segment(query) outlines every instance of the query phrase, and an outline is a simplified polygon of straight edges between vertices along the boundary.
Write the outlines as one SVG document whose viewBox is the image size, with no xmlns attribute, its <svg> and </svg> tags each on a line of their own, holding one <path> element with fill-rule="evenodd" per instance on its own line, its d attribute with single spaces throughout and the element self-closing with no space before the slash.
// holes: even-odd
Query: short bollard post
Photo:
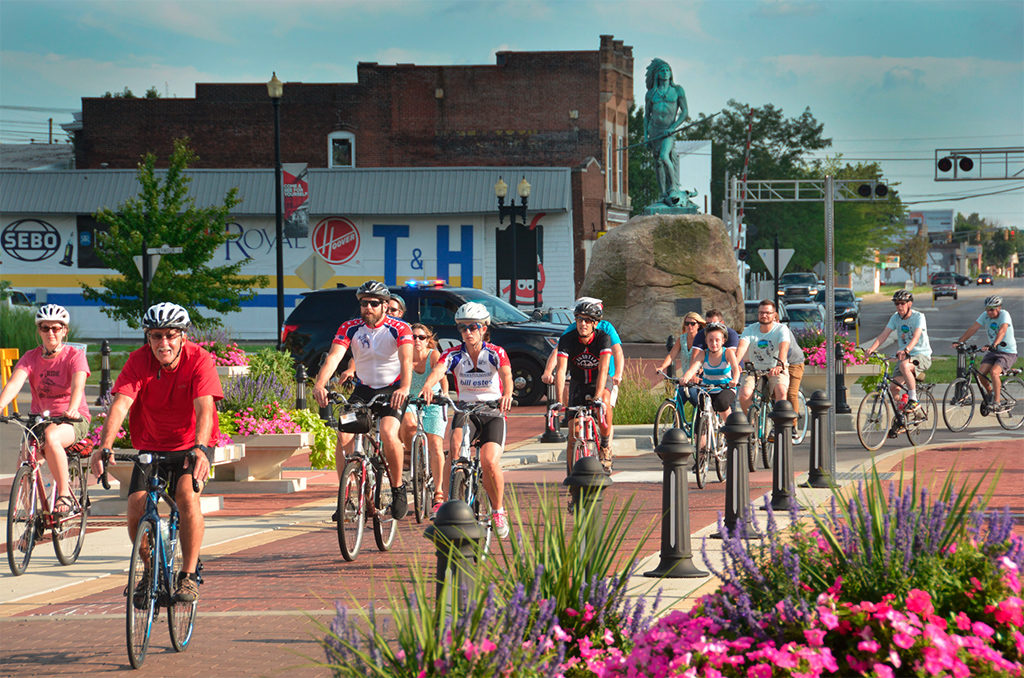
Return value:
<svg viewBox="0 0 1024 678">
<path fill-rule="evenodd" d="M 463 500 L 450 500 L 442 505 L 439 509 L 433 523 L 425 529 L 424 536 L 435 544 L 437 567 L 435 578 L 437 600 L 442 596 L 446 579 L 451 576 L 450 589 L 452 593 L 454 606 L 463 610 L 466 601 L 461 599 L 461 591 L 470 585 L 474 579 L 475 562 L 474 558 L 479 544 L 483 537 L 483 529 L 477 521 L 470 505 Z"/>
<path fill-rule="evenodd" d="M 583 530 L 582 551 L 586 552 L 587 544 L 599 534 L 602 517 L 602 496 L 604 489 L 613 482 L 606 473 L 597 457 L 587 456 L 574 463 L 571 473 L 564 479 L 563 484 L 569 487 L 573 500 L 575 521 L 578 528 Z M 587 566 L 586 579 L 590 578 L 589 564 L 584 564 Z"/>
<path fill-rule="evenodd" d="M 559 431 L 561 417 L 557 413 L 551 414 L 546 410 L 544 415 L 546 419 L 544 432 L 540 440 L 543 443 L 561 443 L 566 441 L 566 436 Z M 548 384 L 547 399 L 549 405 L 555 402 L 557 398 L 555 392 L 555 384 Z"/>
<path fill-rule="evenodd" d="M 301 410 L 306 409 L 306 387 L 307 375 L 305 366 L 300 363 L 296 370 L 296 409 Z"/>
<path fill-rule="evenodd" d="M 666 352 L 669 353 L 673 347 L 676 339 L 674 335 L 669 335 L 666 340 Z M 670 362 L 670 363 L 665 372 L 670 378 L 674 376 L 674 363 Z"/>
<path fill-rule="evenodd" d="M 329 404 L 318 409 L 318 413 L 321 420 L 325 421 L 329 428 L 337 428 L 337 420 L 334 414 L 334 408 Z"/>
<path fill-rule="evenodd" d="M 696 578 L 708 576 L 708 572 L 703 571 L 694 566 L 691 549 L 688 503 L 687 467 L 694 450 L 681 429 L 670 429 L 665 434 L 655 451 L 663 462 L 663 489 L 660 563 L 655 570 L 644 573 L 644 577 L 667 578 Z"/>
<path fill-rule="evenodd" d="M 771 416 L 774 423 L 774 434 L 776 450 L 773 467 L 773 484 L 771 506 L 773 510 L 789 510 L 795 494 L 791 451 L 792 447 L 792 430 L 797 417 L 790 402 L 786 399 L 775 402 Z"/>
<path fill-rule="evenodd" d="M 727 442 L 726 481 L 726 502 L 723 522 L 726 533 L 746 538 L 752 536 L 751 511 L 748 470 L 746 461 L 753 428 L 742 411 L 736 410 L 729 415 L 722 430 Z M 716 532 L 710 536 L 717 539 L 725 538 L 722 532 Z"/>
<path fill-rule="evenodd" d="M 844 360 L 844 348 L 838 342 L 835 347 L 835 381 L 836 403 L 836 414 L 851 414 L 852 410 L 847 401 L 847 388 L 845 384 L 846 370 L 846 364 Z"/>
<path fill-rule="evenodd" d="M 101 375 L 99 389 L 99 395 L 94 405 L 101 405 L 104 399 L 110 392 L 112 387 L 110 371 L 110 354 L 111 352 L 109 340 L 105 339 L 101 342 Z"/>
<path fill-rule="evenodd" d="M 831 405 L 825 393 L 818 389 L 812 395 L 807 404 L 811 411 L 810 430 L 810 447 L 809 472 L 807 481 L 801 487 L 827 488 L 833 484 L 829 471 L 832 463 L 825 457 L 831 454 L 831 446 L 825 444 L 826 428 L 826 415 Z"/>
</svg>

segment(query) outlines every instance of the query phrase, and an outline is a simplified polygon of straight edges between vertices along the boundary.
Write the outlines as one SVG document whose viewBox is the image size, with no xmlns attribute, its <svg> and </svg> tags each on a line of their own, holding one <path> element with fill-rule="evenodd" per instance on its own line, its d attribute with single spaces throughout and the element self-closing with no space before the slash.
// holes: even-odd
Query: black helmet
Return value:
<svg viewBox="0 0 1024 678">
<path fill-rule="evenodd" d="M 357 289 L 356 294 L 357 299 L 361 299 L 368 296 L 373 297 L 377 297 L 384 300 L 388 300 L 391 296 L 388 288 L 385 284 L 375 280 L 370 280 L 365 282 Z"/>
<path fill-rule="evenodd" d="M 909 291 L 905 289 L 901 289 L 896 291 L 893 295 L 892 300 L 894 302 L 913 302 L 913 294 Z"/>
<path fill-rule="evenodd" d="M 589 301 L 582 301 L 575 306 L 574 311 L 574 317 L 584 316 L 600 320 L 603 316 L 603 310 L 600 305 Z"/>
</svg>

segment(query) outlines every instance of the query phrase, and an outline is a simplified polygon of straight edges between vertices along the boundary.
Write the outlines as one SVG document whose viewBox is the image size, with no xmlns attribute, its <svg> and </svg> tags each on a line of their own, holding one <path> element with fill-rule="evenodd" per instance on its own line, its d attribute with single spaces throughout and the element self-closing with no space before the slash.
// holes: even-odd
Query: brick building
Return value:
<svg viewBox="0 0 1024 678">
<path fill-rule="evenodd" d="M 521 167 L 567 168 L 571 170 L 574 278 L 577 289 L 584 275 L 589 244 L 601 233 L 628 220 L 628 152 L 615 150 L 627 145 L 628 111 L 633 101 L 633 48 L 603 34 L 597 51 L 498 52 L 495 65 L 441 66 L 358 64 L 356 83 L 319 83 L 285 82 L 280 108 L 282 161 L 307 163 L 311 168 L 348 168 Z M 152 151 L 166 163 L 175 138 L 188 136 L 199 157 L 196 168 L 259 168 L 273 165 L 273 109 L 264 83 L 246 84 L 198 83 L 193 99 L 127 99 L 83 98 L 81 121 L 74 124 L 76 165 L 78 169 L 135 168 L 140 155 Z M 513 188 L 519 178 L 504 177 Z"/>
</svg>

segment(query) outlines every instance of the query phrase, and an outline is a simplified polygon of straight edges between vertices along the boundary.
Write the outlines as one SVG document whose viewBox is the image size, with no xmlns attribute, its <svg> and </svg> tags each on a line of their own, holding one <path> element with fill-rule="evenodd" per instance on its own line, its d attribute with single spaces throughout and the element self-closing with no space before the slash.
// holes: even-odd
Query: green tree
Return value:
<svg viewBox="0 0 1024 678">
<path fill-rule="evenodd" d="M 929 240 L 927 236 L 919 234 L 901 244 L 896 251 L 900 258 L 900 267 L 907 272 L 912 280 L 915 279 L 916 272 L 925 266 L 927 262 L 927 256 L 929 249 Z"/>
<path fill-rule="evenodd" d="M 641 213 L 644 208 L 657 200 L 660 194 L 659 188 L 653 165 L 653 161 L 649 148 L 642 144 L 629 149 L 628 183 L 632 214 L 634 216 Z M 633 105 L 629 110 L 628 135 L 630 144 L 635 144 L 643 141 L 644 127 L 644 108 Z"/>
<path fill-rule="evenodd" d="M 132 99 L 139 98 L 126 86 L 122 91 L 116 92 L 106 91 L 101 98 L 117 98 Z M 154 99 L 161 98 L 159 91 L 154 84 L 145 93 L 142 98 L 149 99 Z"/>
<path fill-rule="evenodd" d="M 126 201 L 116 209 L 102 209 L 94 215 L 97 221 L 108 226 L 108 232 L 98 234 L 97 253 L 107 266 L 119 272 L 120 276 L 102 278 L 97 289 L 82 283 L 84 299 L 103 303 L 102 311 L 113 319 L 125 321 L 136 329 L 145 310 L 142 306 L 142 278 L 132 258 L 142 254 L 143 239 L 150 248 L 166 245 L 185 247 L 181 254 L 164 255 L 152 275 L 149 290 L 151 300 L 175 302 L 188 308 L 193 322 L 200 329 L 221 325 L 220 317 L 202 313 L 207 310 L 220 314 L 241 310 L 241 302 L 256 297 L 252 287 L 265 287 L 268 283 L 266 276 L 242 276 L 238 273 L 248 260 L 222 266 L 209 266 L 214 253 L 228 238 L 226 225 L 231 209 L 240 202 L 235 188 L 229 190 L 222 204 L 199 208 L 188 194 L 190 179 L 184 171 L 197 158 L 186 139 L 177 139 L 163 180 L 156 174 L 156 155 L 147 153 L 138 166 L 139 195 Z"/>
</svg>

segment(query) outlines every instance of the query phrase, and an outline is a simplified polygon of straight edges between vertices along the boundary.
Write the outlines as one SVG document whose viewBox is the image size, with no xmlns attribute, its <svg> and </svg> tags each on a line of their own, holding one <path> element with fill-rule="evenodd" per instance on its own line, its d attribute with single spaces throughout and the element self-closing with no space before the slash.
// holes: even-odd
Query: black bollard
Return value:
<svg viewBox="0 0 1024 678">
<path fill-rule="evenodd" d="M 776 450 L 773 468 L 773 484 L 771 506 L 773 510 L 788 510 L 795 494 L 792 466 L 792 430 L 797 417 L 789 400 L 780 400 L 775 402 L 771 416 L 774 423 L 774 433 Z"/>
<path fill-rule="evenodd" d="M 836 402 L 836 414 L 851 414 L 852 410 L 847 401 L 847 388 L 845 384 L 846 370 L 846 364 L 843 358 L 843 348 L 838 342 L 835 347 L 835 380 Z"/>
<path fill-rule="evenodd" d="M 664 436 L 655 451 L 663 462 L 663 491 L 660 563 L 657 569 L 644 573 L 644 577 L 667 578 L 696 578 L 708 576 L 708 572 L 698 569 L 693 562 L 690 541 L 690 528 L 688 510 L 688 495 L 687 470 L 689 459 L 694 452 L 693 446 L 687 442 L 686 434 L 680 429 L 670 429 Z"/>
<path fill-rule="evenodd" d="M 676 339 L 673 335 L 669 335 L 666 341 L 666 352 L 669 353 L 673 347 L 675 343 Z M 674 376 L 674 363 L 670 363 L 665 372 L 670 378 Z"/>
<path fill-rule="evenodd" d="M 450 500 L 442 505 L 439 509 L 433 523 L 425 529 L 424 536 L 435 544 L 437 567 L 435 576 L 437 600 L 441 599 L 447 577 L 451 577 L 450 587 L 455 607 L 464 610 L 466 601 L 461 599 L 461 592 L 473 582 L 475 570 L 475 557 L 484 533 L 469 504 L 461 500 Z"/>
<path fill-rule="evenodd" d="M 560 432 L 560 424 L 561 416 L 557 414 L 552 415 L 545 411 L 545 430 L 540 439 L 541 443 L 562 443 L 566 441 L 566 436 Z M 547 401 L 549 405 L 555 402 L 557 398 L 554 384 L 548 384 Z"/>
<path fill-rule="evenodd" d="M 826 415 L 831 405 L 824 391 L 817 390 L 812 395 L 807 404 L 811 411 L 810 430 L 810 450 L 808 479 L 800 487 L 827 488 L 832 486 L 832 481 L 829 470 L 832 466 L 831 461 L 825 457 L 831 454 L 832 447 L 826 444 Z"/>
<path fill-rule="evenodd" d="M 738 529 L 739 536 L 744 538 L 757 537 L 753 533 L 748 471 L 746 459 L 753 429 L 746 417 L 741 411 L 737 410 L 730 414 L 722 430 L 727 442 L 726 481 L 726 502 L 723 522 L 728 534 L 736 534 Z M 710 537 L 720 539 L 725 536 L 720 532 L 716 532 Z"/>
<path fill-rule="evenodd" d="M 570 474 L 564 479 L 563 484 L 569 487 L 572 495 L 574 515 L 577 527 L 583 530 L 581 551 L 585 552 L 588 543 L 599 536 L 602 517 L 602 495 L 605 488 L 612 483 L 597 457 L 587 456 L 575 463 Z M 591 574 L 588 562 L 585 566 L 587 580 L 590 580 Z"/>
<path fill-rule="evenodd" d="M 110 372 L 110 344 L 109 340 L 105 339 L 101 342 L 101 375 L 99 389 L 99 396 L 94 405 L 101 405 L 104 399 L 109 393 L 112 387 Z"/>
<path fill-rule="evenodd" d="M 306 387 L 307 375 L 305 366 L 300 363 L 296 369 L 296 403 L 295 408 L 299 410 L 305 410 L 307 405 L 306 398 Z"/>
</svg>

